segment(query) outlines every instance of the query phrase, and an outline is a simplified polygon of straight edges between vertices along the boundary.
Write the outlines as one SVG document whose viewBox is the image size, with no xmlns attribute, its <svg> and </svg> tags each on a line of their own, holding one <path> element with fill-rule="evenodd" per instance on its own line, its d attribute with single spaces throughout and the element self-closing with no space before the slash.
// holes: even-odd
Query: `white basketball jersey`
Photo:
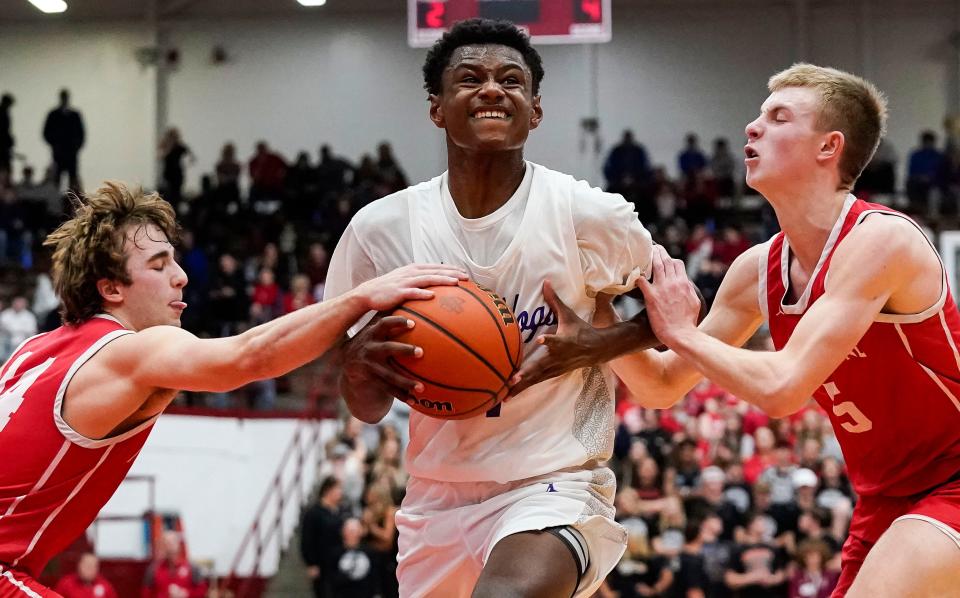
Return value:
<svg viewBox="0 0 960 598">
<path fill-rule="evenodd" d="M 376 201 L 360 210 L 349 225 L 332 256 L 323 298 L 333 298 L 372 278 L 411 263 L 441 263 L 462 266 L 474 281 L 500 294 L 513 309 L 520 327 L 525 356 L 537 346 L 532 342 L 538 335 L 556 330 L 556 318 L 542 297 L 542 282 L 549 279 L 560 298 L 584 319 L 591 320 L 597 292 L 619 294 L 634 288 L 637 278 L 648 274 L 652 251 L 650 236 L 639 221 L 633 207 L 619 195 L 606 193 L 564 174 L 527 162 L 530 190 L 522 210 L 516 210 L 516 234 L 493 264 L 476 264 L 457 236 L 474 234 L 471 229 L 454 231 L 442 205 L 445 174 Z M 411 475 L 427 479 L 468 482 L 483 481 L 505 482 L 532 477 L 611 457 L 614 433 L 614 382 L 612 373 L 607 366 L 578 370 L 533 386 L 485 416 L 448 422 L 411 411 L 407 467 Z M 497 219 L 489 226 L 504 226 L 504 219 Z"/>
</svg>

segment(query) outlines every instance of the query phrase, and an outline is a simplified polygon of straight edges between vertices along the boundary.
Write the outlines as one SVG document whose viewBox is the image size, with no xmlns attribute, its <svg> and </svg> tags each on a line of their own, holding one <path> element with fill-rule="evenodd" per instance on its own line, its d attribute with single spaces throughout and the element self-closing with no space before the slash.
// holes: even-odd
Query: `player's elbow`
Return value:
<svg viewBox="0 0 960 598">
<path fill-rule="evenodd" d="M 781 418 L 789 416 L 799 411 L 811 396 L 795 386 L 786 383 L 777 386 L 771 390 L 762 394 L 755 402 L 766 413 L 773 418 Z"/>
<path fill-rule="evenodd" d="M 662 409 L 666 409 L 670 408 L 680 401 L 684 397 L 684 393 L 664 388 L 658 388 L 652 389 L 648 387 L 642 388 L 635 388 L 627 384 L 630 398 L 632 402 L 645 408 Z"/>
</svg>

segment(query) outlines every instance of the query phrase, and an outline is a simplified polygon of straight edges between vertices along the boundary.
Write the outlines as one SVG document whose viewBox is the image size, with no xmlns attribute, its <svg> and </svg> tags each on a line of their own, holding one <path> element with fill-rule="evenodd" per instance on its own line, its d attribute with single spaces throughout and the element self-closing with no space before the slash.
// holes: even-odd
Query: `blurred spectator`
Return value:
<svg viewBox="0 0 960 598">
<path fill-rule="evenodd" d="M 643 145 L 636 143 L 632 130 L 625 130 L 619 144 L 613 147 L 607 157 L 603 167 L 604 176 L 607 182 L 607 191 L 629 195 L 629 191 L 647 182 L 650 177 L 650 166 L 647 153 Z"/>
<path fill-rule="evenodd" d="M 678 168 L 686 183 L 690 184 L 695 178 L 701 174 L 708 164 L 707 158 L 700 149 L 697 135 L 692 133 L 688 133 L 685 139 L 685 148 L 678 156 Z"/>
<path fill-rule="evenodd" d="M 287 169 L 287 165 L 281 156 L 273 152 L 265 141 L 261 141 L 256 144 L 256 152 L 249 162 L 249 171 L 251 179 L 250 197 L 252 203 L 260 200 L 278 200 L 282 198 L 284 191 L 284 185 Z"/>
<path fill-rule="evenodd" d="M 751 247 L 752 243 L 745 237 L 739 227 L 734 225 L 728 225 L 723 227 L 720 238 L 714 242 L 711 259 L 721 264 L 725 273 L 736 258 Z"/>
<path fill-rule="evenodd" d="M 686 524 L 684 532 L 684 544 L 678 560 L 673 589 L 673 596 L 684 598 L 703 598 L 709 594 L 710 582 L 706 569 L 703 551 L 704 545 L 709 542 L 715 541 L 716 537 L 715 533 L 716 529 L 712 516 L 707 515 L 696 519 L 692 519 Z"/>
<path fill-rule="evenodd" d="M 343 190 L 349 184 L 353 184 L 353 168 L 351 164 L 345 160 L 334 155 L 329 145 L 323 144 L 320 149 L 320 162 L 318 165 L 318 176 L 321 188 L 326 192 L 338 192 Z"/>
<path fill-rule="evenodd" d="M 395 522 L 397 508 L 394 503 L 389 484 L 386 480 L 375 480 L 368 484 L 365 496 L 366 505 L 363 511 L 362 520 L 367 532 L 366 541 L 370 551 L 374 553 L 382 573 L 379 582 L 382 598 L 396 598 L 398 594 L 398 584 L 396 575 L 398 548 L 398 533 Z"/>
<path fill-rule="evenodd" d="M 363 540 L 364 528 L 359 520 L 352 518 L 345 521 L 342 528 L 342 542 L 334 557 L 331 586 L 333 596 L 356 598 L 374 598 L 380 596 L 380 581 L 378 557 Z"/>
<path fill-rule="evenodd" d="M 774 545 L 762 515 L 755 512 L 748 516 L 743 545 L 738 547 L 733 554 L 729 567 L 725 575 L 725 580 L 734 598 L 756 598 L 786 596 L 786 556 L 783 550 Z"/>
<path fill-rule="evenodd" d="M 337 567 L 337 558 L 341 549 L 343 521 L 339 507 L 343 496 L 341 483 L 333 477 L 327 477 L 320 485 L 317 501 L 305 510 L 302 518 L 300 546 L 301 555 L 306 567 L 307 576 L 311 579 L 315 598 L 336 598 L 340 595 L 333 592 L 334 573 Z"/>
<path fill-rule="evenodd" d="M 283 295 L 283 313 L 288 313 L 315 303 L 316 301 L 311 290 L 309 278 L 303 274 L 298 274 L 292 278 L 290 292 Z"/>
<path fill-rule="evenodd" d="M 912 208 L 916 210 L 926 210 L 928 205 L 931 191 L 937 187 L 944 167 L 944 154 L 936 147 L 937 137 L 933 131 L 926 130 L 920 134 L 920 147 L 912 151 L 909 158 L 907 185 L 907 194 Z"/>
<path fill-rule="evenodd" d="M 210 333 L 216 336 L 228 336 L 238 332 L 242 323 L 246 321 L 249 315 L 248 298 L 246 292 L 246 285 L 243 274 L 240 270 L 237 260 L 230 253 L 223 253 L 218 260 L 218 269 L 212 278 L 209 297 L 210 317 L 211 326 Z"/>
<path fill-rule="evenodd" d="M 693 439 L 685 438 L 678 445 L 678 450 L 673 468 L 673 478 L 680 496 L 688 496 L 698 486 L 701 472 L 697 443 Z"/>
<path fill-rule="evenodd" d="M 714 141 L 713 152 L 710 161 L 710 168 L 715 180 L 717 195 L 723 198 L 732 198 L 735 194 L 735 179 L 737 162 L 729 148 L 728 140 L 724 138 L 718 138 Z"/>
<path fill-rule="evenodd" d="M 259 272 L 256 284 L 254 285 L 251 300 L 250 315 L 253 324 L 258 324 L 272 320 L 279 315 L 281 300 L 280 288 L 276 283 L 273 270 L 265 266 Z"/>
<path fill-rule="evenodd" d="M 12 127 L 10 111 L 15 102 L 14 95 L 5 92 L 0 98 L 0 171 L 4 171 L 10 174 L 13 170 L 12 165 L 13 151 L 15 140 L 12 134 Z"/>
<path fill-rule="evenodd" d="M 36 317 L 28 308 L 28 300 L 22 296 L 16 296 L 12 299 L 10 307 L 0 312 L 0 334 L 6 341 L 6 347 L 3 351 L 2 355 L 4 359 L 17 347 L 23 342 L 38 333 L 38 323 Z"/>
<path fill-rule="evenodd" d="M 99 560 L 95 554 L 87 552 L 82 554 L 77 564 L 77 572 L 68 574 L 59 580 L 54 589 L 64 598 L 117 598 L 117 594 L 111 583 L 99 573 Z"/>
<path fill-rule="evenodd" d="M 402 190 L 409 186 L 406 176 L 393 154 L 391 145 L 385 141 L 379 144 L 378 149 L 378 158 L 377 167 L 379 171 L 381 182 L 385 185 L 387 193 L 393 193 Z"/>
<path fill-rule="evenodd" d="M 80 182 L 78 171 L 78 154 L 85 141 L 85 132 L 82 118 L 79 112 L 70 107 L 70 94 L 68 89 L 62 89 L 59 94 L 60 104 L 48 113 L 43 129 L 43 137 L 51 148 L 53 163 L 55 167 L 54 180 L 59 190 L 63 174 L 68 174 L 69 189 L 79 192 L 82 188 Z"/>
<path fill-rule="evenodd" d="M 208 583 L 202 576 L 200 570 L 189 562 L 183 552 L 183 548 L 180 534 L 172 530 L 168 530 L 163 533 L 156 557 L 147 569 L 144 578 L 141 598 L 205 598 L 208 588 Z"/>
<path fill-rule="evenodd" d="M 329 266 L 329 256 L 326 249 L 322 243 L 314 242 L 309 245 L 305 262 L 300 270 L 307 275 L 309 280 L 311 291 L 316 299 L 321 300 L 323 293 L 323 288 Z"/>
<path fill-rule="evenodd" d="M 48 331 L 53 329 L 60 325 L 60 319 L 58 309 L 60 303 L 59 299 L 54 290 L 50 275 L 42 271 L 36 276 L 36 284 L 31 309 L 35 315 L 39 326 L 40 331 Z"/>
<path fill-rule="evenodd" d="M 608 579 L 606 591 L 616 592 L 617 598 L 627 598 L 636 596 L 653 597 L 666 597 L 673 583 L 674 575 L 665 558 L 653 552 L 649 542 L 647 526 L 641 521 L 636 519 L 621 522 L 627 531 L 627 549 Z"/>
<path fill-rule="evenodd" d="M 794 497 L 794 488 L 793 475 L 797 468 L 793 461 L 793 449 L 787 442 L 778 442 L 775 447 L 773 454 L 774 461 L 772 465 L 764 470 L 760 475 L 759 480 L 766 483 L 771 489 L 771 499 L 774 504 L 782 504 L 792 502 Z M 816 486 L 816 478 L 814 474 L 813 486 Z"/>
<path fill-rule="evenodd" d="M 893 195 L 896 191 L 896 166 L 897 158 L 891 143 L 886 139 L 881 139 L 874 156 L 864 169 L 861 175 L 855 184 L 854 193 L 870 201 L 873 195 Z"/>
<path fill-rule="evenodd" d="M 190 149 L 183 143 L 178 129 L 171 127 L 165 133 L 159 145 L 158 151 L 162 162 L 162 185 L 163 195 L 166 200 L 176 206 L 183 197 L 182 193 L 184 180 L 184 160 L 188 158 L 191 162 L 195 160 Z"/>
<path fill-rule="evenodd" d="M 831 550 L 826 544 L 818 540 L 807 540 L 798 547 L 796 558 L 799 567 L 792 575 L 789 585 L 789 598 L 829 598 L 838 582 L 839 572 L 826 570 L 826 563 L 831 559 Z"/>
<path fill-rule="evenodd" d="M 757 481 L 763 471 L 774 464 L 774 455 L 773 453 L 776 442 L 775 436 L 771 430 L 765 426 L 758 427 L 754 433 L 755 445 L 754 452 L 744 463 L 744 476 L 747 483 L 752 485 Z"/>
<path fill-rule="evenodd" d="M 242 167 L 236 156 L 236 149 L 234 143 L 227 143 L 222 146 L 220 157 L 215 167 L 217 189 L 223 204 L 239 200 L 240 196 L 239 183 Z"/>
<path fill-rule="evenodd" d="M 725 541 L 732 541 L 735 528 L 743 526 L 743 515 L 734 503 L 724 494 L 726 478 L 725 472 L 717 466 L 709 466 L 703 470 L 701 477 L 701 485 L 699 493 L 709 507 L 721 520 L 723 529 L 719 537 Z"/>
</svg>

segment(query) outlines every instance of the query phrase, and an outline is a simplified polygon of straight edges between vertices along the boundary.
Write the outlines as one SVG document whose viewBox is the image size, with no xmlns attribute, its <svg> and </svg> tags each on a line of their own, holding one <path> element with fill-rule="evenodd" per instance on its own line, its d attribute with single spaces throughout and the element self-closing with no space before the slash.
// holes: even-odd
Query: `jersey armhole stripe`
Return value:
<svg viewBox="0 0 960 598">
<path fill-rule="evenodd" d="M 108 343 L 122 336 L 135 333 L 131 330 L 121 329 L 107 333 L 86 350 L 81 356 L 76 359 L 67 372 L 56 394 L 53 409 L 53 415 L 55 424 L 63 436 L 72 443 L 87 449 L 102 448 L 116 444 L 136 435 L 149 426 L 154 424 L 160 413 L 154 416 L 135 427 L 121 434 L 101 439 L 92 439 L 82 435 L 71 427 L 62 417 L 62 408 L 65 394 L 71 380 L 79 369 L 83 365 Z"/>
</svg>

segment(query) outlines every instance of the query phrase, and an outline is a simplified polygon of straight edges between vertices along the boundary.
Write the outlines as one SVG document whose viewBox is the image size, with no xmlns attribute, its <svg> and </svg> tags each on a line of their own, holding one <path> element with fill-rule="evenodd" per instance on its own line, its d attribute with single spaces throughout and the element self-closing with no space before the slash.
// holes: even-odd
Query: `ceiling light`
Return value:
<svg viewBox="0 0 960 598">
<path fill-rule="evenodd" d="M 45 13 L 61 13 L 67 10 L 67 3 L 63 0 L 30 0 L 28 1 L 41 11 Z"/>
<path fill-rule="evenodd" d="M 326 0 L 297 0 L 300 5 L 310 7 L 323 6 L 326 2 Z"/>
</svg>

